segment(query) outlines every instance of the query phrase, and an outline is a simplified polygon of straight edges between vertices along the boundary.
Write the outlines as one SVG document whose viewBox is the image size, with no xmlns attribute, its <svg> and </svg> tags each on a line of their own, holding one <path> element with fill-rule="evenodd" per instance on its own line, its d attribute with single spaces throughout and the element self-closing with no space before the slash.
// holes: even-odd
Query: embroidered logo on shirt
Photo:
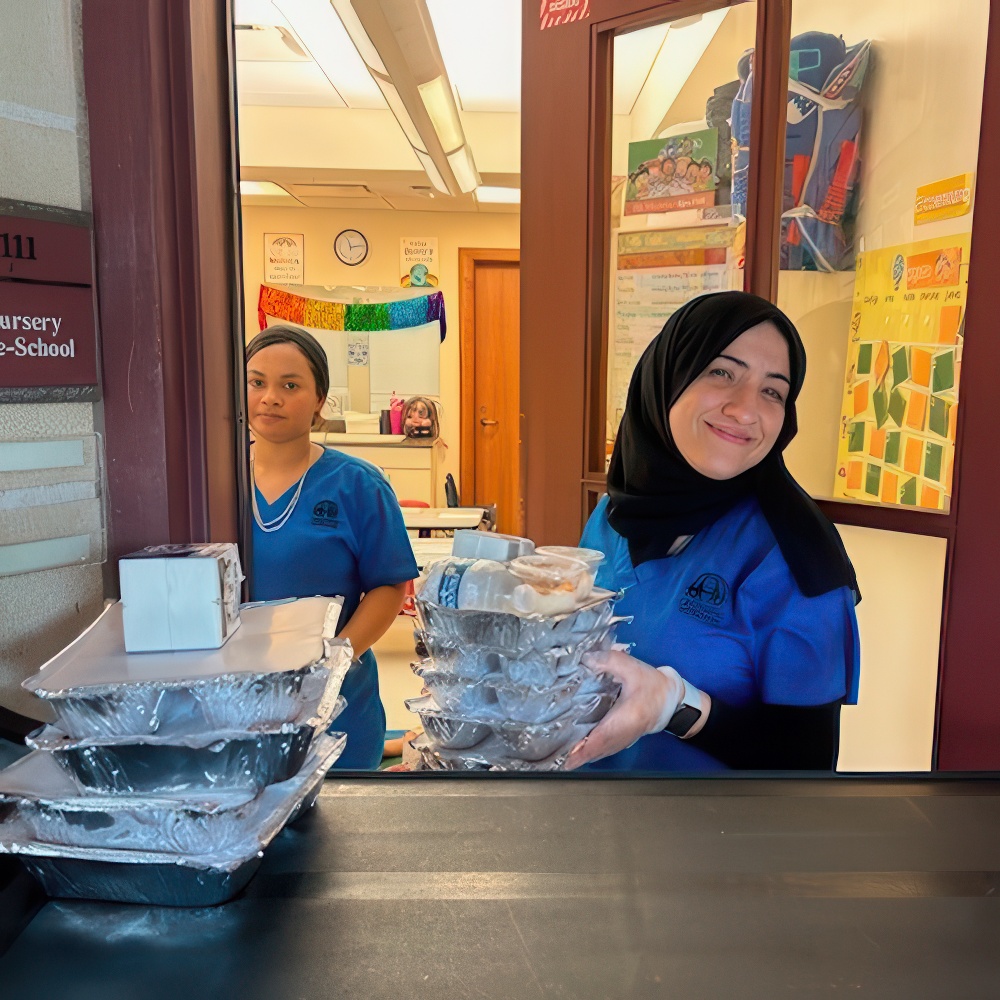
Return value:
<svg viewBox="0 0 1000 1000">
<path fill-rule="evenodd" d="M 679 602 L 680 611 L 708 624 L 717 625 L 723 622 L 723 614 L 720 609 L 726 604 L 729 593 L 729 587 L 725 580 L 716 574 L 704 573 L 686 588 L 685 595 Z"/>
<path fill-rule="evenodd" d="M 337 504 L 330 500 L 324 500 L 317 504 L 313 510 L 312 524 L 335 528 L 339 525 L 339 508 Z"/>
</svg>

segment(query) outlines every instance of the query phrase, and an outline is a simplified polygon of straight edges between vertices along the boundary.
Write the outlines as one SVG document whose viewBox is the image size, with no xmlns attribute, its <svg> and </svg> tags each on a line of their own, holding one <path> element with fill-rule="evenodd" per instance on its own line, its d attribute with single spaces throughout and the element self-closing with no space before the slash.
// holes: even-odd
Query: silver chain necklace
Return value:
<svg viewBox="0 0 1000 1000">
<path fill-rule="evenodd" d="M 299 480 L 294 494 L 286 508 L 276 517 L 266 523 L 261 516 L 256 496 L 257 491 L 254 470 L 254 463 L 252 459 L 250 464 L 251 480 L 252 510 L 256 523 L 261 530 L 268 533 L 276 531 L 283 527 L 293 513 L 302 491 L 306 474 L 310 471 L 308 467 Z"/>
</svg>

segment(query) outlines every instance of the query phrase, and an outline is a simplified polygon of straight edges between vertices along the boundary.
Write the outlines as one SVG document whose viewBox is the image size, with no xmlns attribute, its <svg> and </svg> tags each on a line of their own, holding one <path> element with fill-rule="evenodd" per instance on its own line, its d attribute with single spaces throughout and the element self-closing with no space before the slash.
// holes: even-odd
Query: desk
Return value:
<svg viewBox="0 0 1000 1000">
<path fill-rule="evenodd" d="M 771 1000 L 788 997 L 906 1000 L 995 997 L 1000 976 L 1000 781 L 854 778 L 650 780 L 377 775 L 327 780 L 315 810 L 278 837 L 243 896 L 222 908 L 183 910 L 63 901 L 47 902 L 0 960 L 4 1000 L 65 996 L 83 1000 L 112 998 L 276 1000 L 518 997 Z"/>
<path fill-rule="evenodd" d="M 451 556 L 453 538 L 411 538 L 410 541 L 418 568 L 422 570 L 433 561 Z"/>
<path fill-rule="evenodd" d="M 430 508 L 421 508 L 401 507 L 404 523 L 408 529 L 433 529 L 440 530 L 475 529 L 481 522 L 485 511 L 482 507 Z"/>
</svg>

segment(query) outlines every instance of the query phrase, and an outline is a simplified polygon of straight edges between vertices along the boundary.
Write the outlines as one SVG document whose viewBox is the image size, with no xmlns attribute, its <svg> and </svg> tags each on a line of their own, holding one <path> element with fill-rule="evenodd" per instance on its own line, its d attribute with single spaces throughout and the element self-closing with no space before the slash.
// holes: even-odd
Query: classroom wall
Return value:
<svg viewBox="0 0 1000 1000">
<path fill-rule="evenodd" d="M 518 248 L 520 220 L 518 214 L 334 210 L 330 209 L 243 207 L 243 262 L 246 328 L 248 340 L 259 330 L 256 307 L 258 290 L 263 277 L 264 232 L 289 232 L 305 234 L 304 284 L 335 285 L 361 284 L 399 286 L 400 237 L 408 236 L 437 236 L 441 263 L 440 290 L 444 293 L 449 332 L 441 348 L 441 399 L 442 437 L 448 446 L 444 459 L 442 476 L 449 472 L 459 481 L 460 393 L 458 248 Z M 350 267 L 338 261 L 332 249 L 335 235 L 347 227 L 358 229 L 369 239 L 370 257 L 360 266 Z"/>
</svg>

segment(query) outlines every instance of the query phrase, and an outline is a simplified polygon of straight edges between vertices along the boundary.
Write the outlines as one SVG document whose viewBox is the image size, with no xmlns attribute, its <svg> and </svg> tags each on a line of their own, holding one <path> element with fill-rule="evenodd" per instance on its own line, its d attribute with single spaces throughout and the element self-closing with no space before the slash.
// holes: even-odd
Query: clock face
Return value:
<svg viewBox="0 0 1000 1000">
<path fill-rule="evenodd" d="M 357 230 L 347 229 L 339 233 L 334 242 L 334 250 L 339 260 L 348 265 L 353 266 L 361 264 L 367 257 L 369 250 L 368 242 L 365 236 Z"/>
</svg>

